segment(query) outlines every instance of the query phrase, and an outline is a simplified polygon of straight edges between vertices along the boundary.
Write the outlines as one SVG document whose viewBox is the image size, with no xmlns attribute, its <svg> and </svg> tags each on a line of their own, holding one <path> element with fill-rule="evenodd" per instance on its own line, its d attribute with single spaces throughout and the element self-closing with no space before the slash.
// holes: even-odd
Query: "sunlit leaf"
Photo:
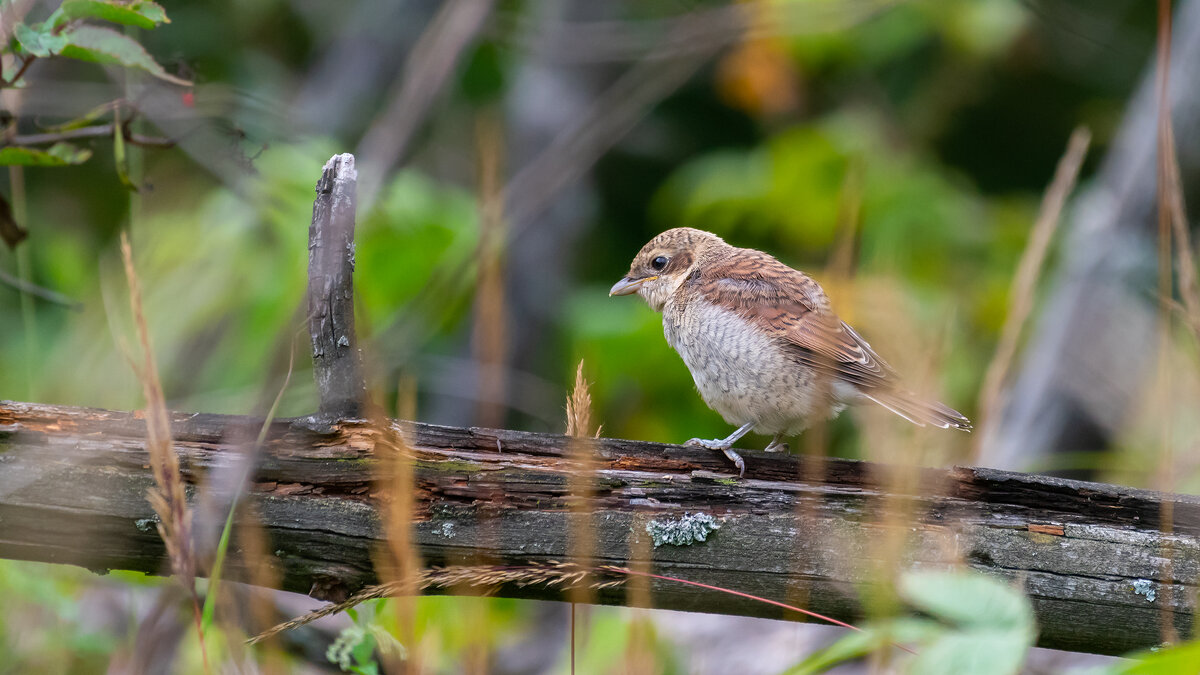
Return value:
<svg viewBox="0 0 1200 675">
<path fill-rule="evenodd" d="M 61 166 L 80 164 L 88 160 L 92 154 L 91 150 L 84 148 L 80 148 L 64 142 L 60 142 L 45 150 L 33 148 L 11 146 L 0 149 L 0 165 L 40 166 L 44 167 Z"/>
<path fill-rule="evenodd" d="M 916 572 L 903 575 L 899 589 L 903 598 L 916 608 L 945 621 L 963 626 L 975 627 L 1028 629 L 1033 623 L 1033 613 L 1028 601 L 1021 593 L 1000 581 L 981 574 L 957 572 Z"/>
<path fill-rule="evenodd" d="M 961 632 L 949 632 L 921 647 L 917 656 L 908 668 L 909 673 L 924 675 L 960 675 L 966 673 L 974 675 L 1016 675 L 1020 670 L 1031 641 L 1031 636 L 1022 631 L 1013 629 L 974 629 Z"/>
<path fill-rule="evenodd" d="M 1200 641 L 1193 641 L 1166 648 L 1128 655 L 1130 660 L 1124 660 L 1105 666 L 1083 670 L 1079 669 L 1070 671 L 1070 675 L 1174 675 L 1178 673 L 1200 673 Z"/>
<path fill-rule="evenodd" d="M 921 647 L 908 672 L 926 675 L 953 675 L 959 673 L 972 673 L 978 675 L 1014 675 L 1019 671 L 1025 655 L 1036 637 L 1032 608 L 1027 598 L 1015 589 L 996 579 L 978 573 L 934 571 L 909 573 L 900 578 L 899 593 L 910 605 L 950 625 L 944 633 Z"/>
<path fill-rule="evenodd" d="M 62 35 L 56 35 L 48 29 L 42 30 L 23 23 L 19 23 L 15 25 L 13 33 L 21 47 L 31 55 L 39 57 L 47 57 L 60 52 L 67 45 L 67 41 Z"/>
<path fill-rule="evenodd" d="M 800 663 L 785 671 L 780 675 L 813 675 L 824 672 L 836 665 L 865 656 L 879 649 L 895 644 L 908 644 L 927 641 L 946 629 L 934 622 L 921 619 L 902 618 L 896 620 L 864 626 L 861 631 L 850 631 L 831 645 L 812 654 Z"/>
<path fill-rule="evenodd" d="M 92 18 L 147 29 L 153 29 L 160 23 L 170 23 L 164 9 L 156 3 L 142 0 L 127 3 L 101 0 L 66 0 L 61 7 L 61 24 L 73 19 Z"/>
<path fill-rule="evenodd" d="M 71 27 L 62 32 L 69 44 L 60 51 L 63 56 L 96 63 L 121 65 L 142 70 L 158 78 L 183 86 L 191 86 L 191 82 L 171 75 L 162 68 L 138 42 L 112 29 L 84 24 Z"/>
<path fill-rule="evenodd" d="M 128 170 L 128 164 L 123 130 L 121 125 L 114 123 L 113 128 L 113 143 L 114 165 L 120 182 L 126 187 L 135 192 L 138 191 L 137 185 L 131 180 Z"/>
</svg>

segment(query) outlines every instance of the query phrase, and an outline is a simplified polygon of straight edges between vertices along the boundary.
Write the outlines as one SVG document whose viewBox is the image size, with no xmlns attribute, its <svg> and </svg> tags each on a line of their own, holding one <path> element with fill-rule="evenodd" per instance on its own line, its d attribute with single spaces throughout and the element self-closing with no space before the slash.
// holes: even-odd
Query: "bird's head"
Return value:
<svg viewBox="0 0 1200 675">
<path fill-rule="evenodd" d="M 697 266 L 704 254 L 713 248 L 726 245 L 722 239 L 710 233 L 696 229 L 683 227 L 668 230 L 656 236 L 641 249 L 632 262 L 629 273 L 611 288 L 610 296 L 638 293 L 655 311 L 661 311 L 666 302 Z"/>
</svg>

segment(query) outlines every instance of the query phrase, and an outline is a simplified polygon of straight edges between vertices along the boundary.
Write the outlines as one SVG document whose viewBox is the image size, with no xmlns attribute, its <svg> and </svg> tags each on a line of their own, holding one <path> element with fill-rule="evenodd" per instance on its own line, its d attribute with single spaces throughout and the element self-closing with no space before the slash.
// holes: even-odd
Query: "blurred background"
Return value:
<svg viewBox="0 0 1200 675">
<path fill-rule="evenodd" d="M 1136 0 L 704 1 L 479 0 L 328 3 L 293 0 L 170 2 L 169 21 L 151 29 L 116 27 L 163 66 L 126 68 L 61 57 L 38 58 L 1 100 L 10 145 L 96 111 L 91 123 L 121 120 L 137 138 L 70 137 L 90 158 L 63 166 L 7 166 L 0 188 L 25 241 L 0 247 L 0 398 L 127 410 L 143 406 L 141 388 L 119 346 L 134 341 L 117 239 L 130 231 L 168 404 L 174 410 L 263 415 L 283 381 L 292 337 L 303 324 L 307 233 L 316 178 L 332 153 L 353 152 L 359 173 L 356 285 L 360 336 L 391 407 L 403 382 L 416 386 L 418 420 L 563 432 L 565 396 L 581 359 L 603 435 L 666 442 L 725 436 L 729 427 L 697 397 L 687 369 L 662 338 L 661 319 L 637 299 L 606 296 L 641 245 L 663 229 L 683 225 L 714 231 L 734 245 L 761 248 L 822 281 L 840 313 L 918 389 L 985 423 L 983 433 L 922 435 L 921 449 L 902 457 L 852 412 L 831 424 L 820 451 L 844 457 L 940 465 L 981 464 L 1151 486 L 1167 467 L 1175 491 L 1195 490 L 1196 343 L 1182 328 L 1167 341 L 1176 375 L 1156 381 L 1153 49 L 1156 7 Z M 0 560 L 0 642 L 9 657 L 0 672 L 100 672 L 127 648 L 153 580 Z M 465 613 L 486 612 L 495 630 L 485 649 L 490 672 L 561 672 L 564 637 L 532 637 L 562 623 L 561 608 L 533 603 L 438 598 L 421 600 L 422 634 L 437 636 L 440 672 L 460 672 L 480 647 L 458 627 Z M 804 627 L 729 620 L 778 642 L 767 669 L 735 648 L 702 650 L 703 617 L 656 615 L 656 630 L 623 609 L 601 609 L 590 625 L 598 645 L 586 672 L 607 672 L 634 624 L 651 631 L 662 672 L 777 672 L 829 637 Z M 1008 311 L 1011 286 L 1041 201 L 1074 127 L 1090 129 L 1091 149 L 1048 254 L 1043 281 L 1029 291 L 1034 310 L 999 401 L 986 410 L 979 395 Z M 1195 185 L 1198 81 L 1180 69 L 1172 83 L 1184 187 Z M 279 414 L 306 415 L 317 406 L 309 363 L 301 357 Z M 1176 66 L 1200 51 L 1200 7 L 1183 2 L 1175 25 Z M 336 669 L 315 645 L 341 630 L 336 622 L 283 656 L 283 668 Z M 59 4 L 5 1 L 3 28 L 45 21 Z M 22 61 L 5 53 L 6 80 Z"/>
</svg>

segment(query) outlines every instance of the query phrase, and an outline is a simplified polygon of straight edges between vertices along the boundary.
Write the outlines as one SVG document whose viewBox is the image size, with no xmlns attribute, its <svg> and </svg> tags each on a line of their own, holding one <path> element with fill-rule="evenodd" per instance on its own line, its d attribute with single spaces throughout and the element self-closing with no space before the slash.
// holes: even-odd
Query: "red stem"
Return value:
<svg viewBox="0 0 1200 675">
<path fill-rule="evenodd" d="M 601 571 L 606 570 L 618 572 L 625 574 L 676 582 L 725 593 L 736 596 L 761 602 L 793 611 L 842 627 L 861 632 L 862 629 L 842 621 L 817 613 L 763 597 L 734 590 L 683 579 L 612 566 L 613 567 L 604 567 Z M 917 654 L 913 650 L 901 645 L 893 643 L 897 647 L 913 654 Z"/>
</svg>

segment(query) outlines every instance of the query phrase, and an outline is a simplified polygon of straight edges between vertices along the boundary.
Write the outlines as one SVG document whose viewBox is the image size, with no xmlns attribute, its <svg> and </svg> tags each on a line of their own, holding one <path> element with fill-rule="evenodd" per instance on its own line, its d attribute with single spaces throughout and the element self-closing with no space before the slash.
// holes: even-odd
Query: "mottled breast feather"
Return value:
<svg viewBox="0 0 1200 675">
<path fill-rule="evenodd" d="M 717 255 L 701 262 L 682 286 L 710 302 L 727 308 L 759 326 L 793 348 L 796 360 L 815 369 L 864 389 L 891 388 L 895 382 L 896 374 L 853 329 L 838 318 L 831 309 L 828 298 L 816 282 L 806 275 L 785 265 L 770 255 L 751 249 L 737 249 L 737 255 Z"/>
</svg>

